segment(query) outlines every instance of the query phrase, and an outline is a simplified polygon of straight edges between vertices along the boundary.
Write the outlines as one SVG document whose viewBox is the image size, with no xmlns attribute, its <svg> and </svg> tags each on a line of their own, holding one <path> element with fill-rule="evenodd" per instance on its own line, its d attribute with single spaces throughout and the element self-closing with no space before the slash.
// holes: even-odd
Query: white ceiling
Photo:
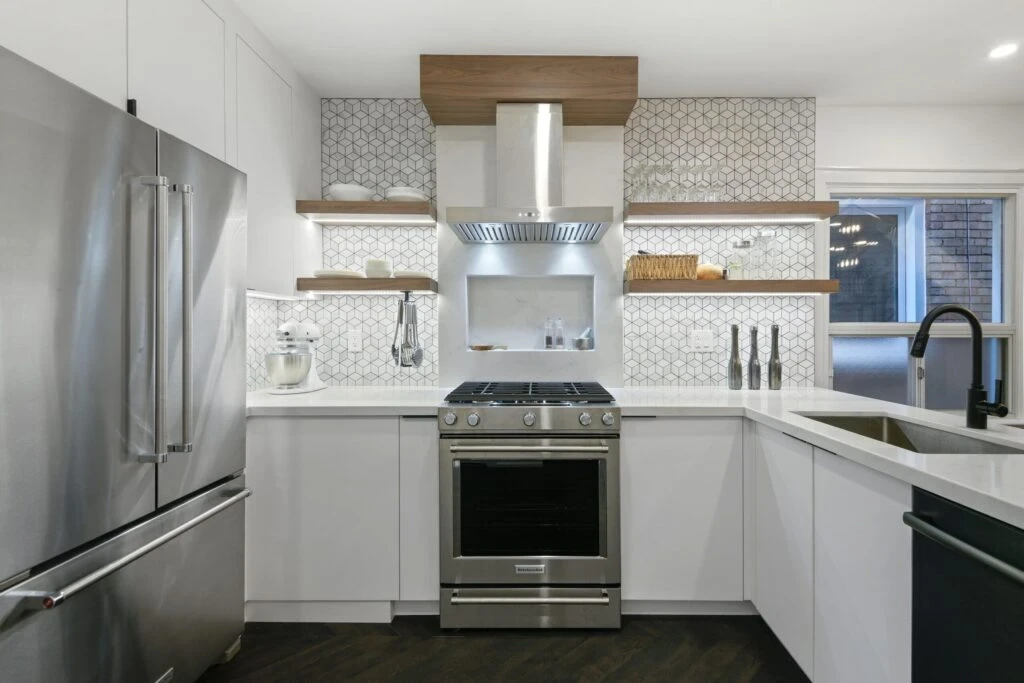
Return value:
<svg viewBox="0 0 1024 683">
<path fill-rule="evenodd" d="M 718 96 L 816 96 L 824 103 L 891 104 L 902 103 L 1024 103 L 1024 51 L 997 63 L 986 56 L 993 46 L 1010 41 L 1024 43 L 1024 0 L 501 0 L 289 0 L 234 0 L 323 97 L 418 97 L 418 57 L 420 53 L 638 55 L 641 97 Z"/>
</svg>

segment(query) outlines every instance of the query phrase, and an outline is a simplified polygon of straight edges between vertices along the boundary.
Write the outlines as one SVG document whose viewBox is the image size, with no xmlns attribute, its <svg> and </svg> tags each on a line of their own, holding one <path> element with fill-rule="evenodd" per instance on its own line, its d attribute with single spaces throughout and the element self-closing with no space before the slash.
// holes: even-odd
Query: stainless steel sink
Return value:
<svg viewBox="0 0 1024 683">
<path fill-rule="evenodd" d="M 921 425 L 885 416 L 857 416 L 802 413 L 804 417 L 866 437 L 917 453 L 986 454 L 1022 454 L 1024 450 Z"/>
</svg>

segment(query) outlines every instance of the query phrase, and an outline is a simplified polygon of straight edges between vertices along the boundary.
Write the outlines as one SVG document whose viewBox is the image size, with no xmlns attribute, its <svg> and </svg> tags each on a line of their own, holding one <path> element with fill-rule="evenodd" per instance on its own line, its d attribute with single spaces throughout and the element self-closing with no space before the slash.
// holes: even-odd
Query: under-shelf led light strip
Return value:
<svg viewBox="0 0 1024 683">
<path fill-rule="evenodd" d="M 324 225 L 343 225 L 362 226 L 366 225 L 405 226 L 434 227 L 438 224 L 436 220 L 428 218 L 391 218 L 379 216 L 371 217 L 363 215 L 357 216 L 333 217 L 329 218 L 323 217 L 314 220 L 314 222 Z"/>
<path fill-rule="evenodd" d="M 628 216 L 623 224 L 632 226 L 685 225 L 799 225 L 815 223 L 826 219 L 813 216 L 769 216 L 757 217 L 745 216 L 741 217 L 733 216 L 682 217 L 676 216 Z"/>
</svg>

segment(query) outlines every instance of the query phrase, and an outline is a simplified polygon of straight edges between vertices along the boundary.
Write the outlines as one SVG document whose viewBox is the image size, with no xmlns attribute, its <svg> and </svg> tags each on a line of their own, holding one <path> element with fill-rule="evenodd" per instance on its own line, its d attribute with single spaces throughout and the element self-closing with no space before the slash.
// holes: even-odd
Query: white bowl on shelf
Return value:
<svg viewBox="0 0 1024 683">
<path fill-rule="evenodd" d="M 373 191 L 357 184 L 345 183 L 334 183 L 328 187 L 328 195 L 332 200 L 339 201 L 370 201 L 373 197 Z"/>
<path fill-rule="evenodd" d="M 384 259 L 371 258 L 366 260 L 365 267 L 365 273 L 367 278 L 391 278 L 393 274 L 393 268 L 390 260 Z"/>
</svg>

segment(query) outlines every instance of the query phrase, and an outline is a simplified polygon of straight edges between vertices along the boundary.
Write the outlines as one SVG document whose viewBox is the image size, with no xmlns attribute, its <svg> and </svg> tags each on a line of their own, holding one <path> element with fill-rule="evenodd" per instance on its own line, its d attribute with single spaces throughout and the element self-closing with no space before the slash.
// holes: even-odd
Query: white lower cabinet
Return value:
<svg viewBox="0 0 1024 683">
<path fill-rule="evenodd" d="M 901 522 L 902 513 L 912 508 L 912 486 L 823 450 L 814 450 L 814 654 L 815 683 L 911 683 L 912 531 Z"/>
<path fill-rule="evenodd" d="M 813 470 L 813 448 L 808 444 L 759 424 L 755 429 L 754 462 L 755 549 L 754 604 L 766 622 L 806 674 L 814 681 L 814 650 L 813 515 L 814 511 Z"/>
<path fill-rule="evenodd" d="M 742 418 L 668 418 L 646 419 L 625 417 L 621 433 L 621 479 L 622 599 L 638 601 L 737 601 L 743 599 L 743 555 Z"/>
<path fill-rule="evenodd" d="M 438 601 L 439 597 L 439 440 L 436 416 L 427 418 L 403 417 L 400 421 L 400 556 L 401 560 L 399 597 L 403 601 Z"/>
<path fill-rule="evenodd" d="M 250 601 L 393 601 L 399 599 L 399 417 L 257 417 L 247 420 L 247 482 L 254 492 L 246 507 L 246 598 Z"/>
</svg>

